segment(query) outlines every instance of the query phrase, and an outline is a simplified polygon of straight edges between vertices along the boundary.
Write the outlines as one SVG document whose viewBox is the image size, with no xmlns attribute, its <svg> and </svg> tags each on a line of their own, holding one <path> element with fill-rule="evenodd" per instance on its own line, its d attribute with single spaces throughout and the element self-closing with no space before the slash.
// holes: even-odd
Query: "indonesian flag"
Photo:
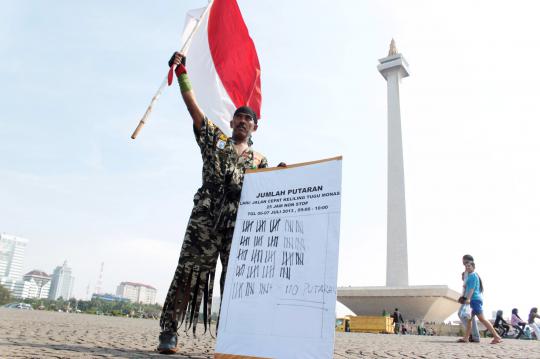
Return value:
<svg viewBox="0 0 540 359">
<path fill-rule="evenodd" d="M 186 66 L 198 103 L 208 118 L 217 125 L 227 135 L 231 135 L 230 121 L 236 108 L 245 105 L 250 106 L 260 118 L 261 104 L 261 95 L 260 66 L 255 47 L 243 19 L 239 8 L 235 0 L 215 0 L 206 8 L 192 10 L 188 12 L 182 40 L 185 44 Z"/>
</svg>

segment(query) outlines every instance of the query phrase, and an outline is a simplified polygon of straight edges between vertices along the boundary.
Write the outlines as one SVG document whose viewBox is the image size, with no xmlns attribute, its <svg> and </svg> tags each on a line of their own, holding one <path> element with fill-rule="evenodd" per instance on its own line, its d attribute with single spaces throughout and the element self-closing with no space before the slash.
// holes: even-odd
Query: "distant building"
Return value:
<svg viewBox="0 0 540 359">
<path fill-rule="evenodd" d="M 6 281 L 10 279 L 16 281 L 21 279 L 22 274 L 24 255 L 28 241 L 27 239 L 3 233 L 0 233 L 0 281 Z"/>
<path fill-rule="evenodd" d="M 74 282 L 74 278 L 72 275 L 72 269 L 67 266 L 67 261 L 64 261 L 63 265 L 56 267 L 52 275 L 52 277 L 48 299 L 56 300 L 61 297 L 66 300 L 71 298 L 73 289 Z"/>
<path fill-rule="evenodd" d="M 3 286 L 7 288 L 15 298 L 19 298 L 23 299 L 28 298 L 48 298 L 51 281 L 51 277 L 42 271 L 34 270 L 24 275 L 23 280 L 18 280 L 8 279 L 3 281 Z"/>
<path fill-rule="evenodd" d="M 20 297 L 25 292 L 24 287 L 25 285 L 22 280 L 22 272 L 24 256 L 28 240 L 20 237 L 3 233 L 0 233 L 0 284 L 9 290 L 14 297 Z"/>
<path fill-rule="evenodd" d="M 149 304 L 155 304 L 156 290 L 154 287 L 144 284 L 140 283 L 128 282 L 121 282 L 117 289 L 116 293 L 117 295 L 128 299 L 132 302 L 136 303 Z"/>
<path fill-rule="evenodd" d="M 92 300 L 97 299 L 98 299 L 111 302 L 125 302 L 130 301 L 128 300 L 130 299 L 119 296 L 110 294 L 104 294 L 94 293 L 92 296 Z"/>
</svg>

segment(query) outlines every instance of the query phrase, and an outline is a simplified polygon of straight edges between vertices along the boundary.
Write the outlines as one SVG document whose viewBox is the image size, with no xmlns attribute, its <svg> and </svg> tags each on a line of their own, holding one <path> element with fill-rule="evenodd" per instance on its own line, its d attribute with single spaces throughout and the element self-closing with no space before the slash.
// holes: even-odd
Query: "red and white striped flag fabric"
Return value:
<svg viewBox="0 0 540 359">
<path fill-rule="evenodd" d="M 243 19 L 239 8 L 235 0 L 215 0 L 205 9 L 198 9 L 188 12 L 182 41 L 186 41 L 192 35 L 186 47 L 186 67 L 199 104 L 207 117 L 217 125 L 227 135 L 231 135 L 230 121 L 236 108 L 245 105 L 250 106 L 260 118 L 261 112 L 261 93 L 260 66 L 255 47 Z M 196 32 L 192 33 L 197 22 L 199 22 Z"/>
</svg>

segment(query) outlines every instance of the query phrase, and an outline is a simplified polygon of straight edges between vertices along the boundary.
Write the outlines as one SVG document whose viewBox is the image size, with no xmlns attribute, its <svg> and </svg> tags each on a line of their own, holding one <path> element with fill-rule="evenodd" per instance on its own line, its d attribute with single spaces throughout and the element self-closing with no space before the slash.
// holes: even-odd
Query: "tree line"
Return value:
<svg viewBox="0 0 540 359">
<path fill-rule="evenodd" d="M 102 299 L 96 298 L 89 300 L 79 300 L 72 298 L 66 300 L 61 297 L 55 300 L 31 298 L 22 299 L 18 298 L 14 298 L 6 288 L 0 285 L 0 305 L 2 305 L 14 302 L 26 303 L 31 305 L 33 309 L 42 310 L 103 315 L 117 316 L 158 319 L 161 313 L 162 307 L 158 304 L 145 304 L 133 303 L 129 301 L 107 301 Z"/>
</svg>

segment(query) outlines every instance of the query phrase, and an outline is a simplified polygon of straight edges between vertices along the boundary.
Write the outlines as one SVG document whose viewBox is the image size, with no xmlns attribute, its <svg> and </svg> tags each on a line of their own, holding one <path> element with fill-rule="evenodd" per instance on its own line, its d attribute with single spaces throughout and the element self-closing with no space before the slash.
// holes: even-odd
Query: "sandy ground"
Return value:
<svg viewBox="0 0 540 359">
<path fill-rule="evenodd" d="M 181 336 L 179 340 L 181 348 L 177 354 L 170 356 L 160 355 L 154 351 L 159 333 L 158 321 L 150 320 L 23 310 L 0 308 L 0 358 L 151 358 L 155 357 L 186 358 L 212 358 L 215 342 L 208 334 L 195 339 Z M 509 339 L 498 345 L 490 345 L 488 339 L 483 339 L 480 344 L 458 344 L 455 337 L 430 337 L 410 335 L 406 336 L 347 333 L 337 333 L 335 347 L 334 358 L 507 358 L 540 359 L 540 341 L 515 340 Z"/>
</svg>

